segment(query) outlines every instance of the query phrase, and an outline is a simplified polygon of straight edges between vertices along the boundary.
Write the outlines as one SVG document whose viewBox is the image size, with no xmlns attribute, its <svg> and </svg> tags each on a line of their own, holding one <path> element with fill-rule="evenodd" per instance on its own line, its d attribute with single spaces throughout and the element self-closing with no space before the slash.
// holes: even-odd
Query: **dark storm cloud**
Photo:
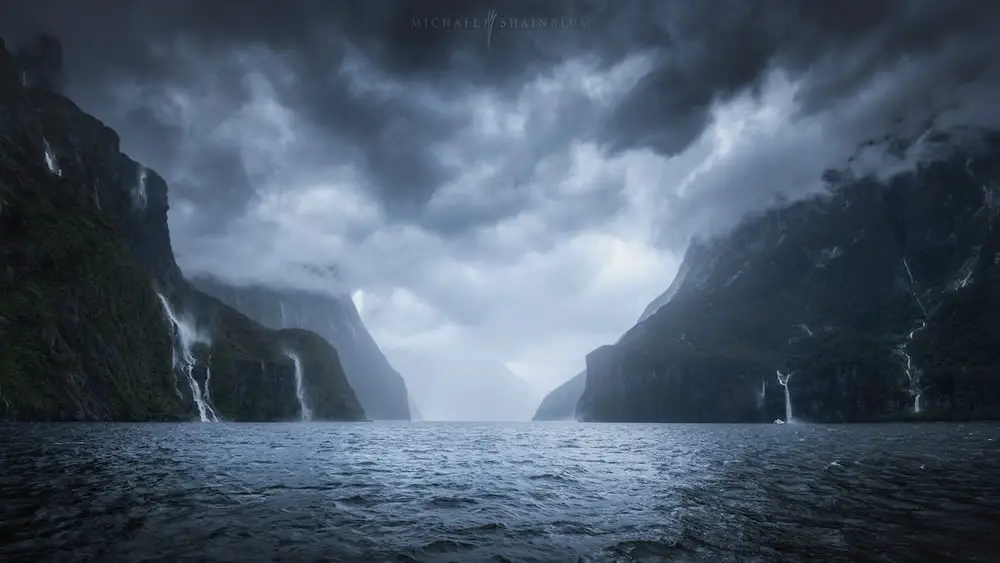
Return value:
<svg viewBox="0 0 1000 563">
<path fill-rule="evenodd" d="M 127 148 L 171 178 L 181 143 L 200 144 L 188 177 L 175 181 L 176 196 L 212 206 L 213 224 L 224 225 L 223 211 L 238 217 L 257 189 L 233 147 L 196 138 L 161 108 L 173 105 L 172 92 L 200 92 L 236 107 L 250 98 L 241 53 L 265 50 L 268 61 L 251 63 L 273 78 L 276 99 L 325 134 L 316 158 L 349 160 L 364 168 L 382 205 L 392 218 L 418 218 L 436 190 L 459 172 L 441 164 L 431 147 L 452 137 L 462 119 L 446 107 L 430 108 L 412 93 L 426 87 L 457 102 L 471 88 L 489 88 L 512 97 L 528 78 L 574 57 L 592 56 L 603 69 L 636 52 L 649 52 L 655 67 L 603 122 L 600 140 L 612 151 L 645 146 L 671 156 L 685 150 L 709 124 L 713 103 L 759 88 L 769 69 L 783 68 L 806 79 L 800 92 L 803 113 L 820 112 L 902 62 L 921 58 L 977 37 L 986 38 L 977 48 L 956 49 L 949 81 L 974 81 L 984 73 L 996 41 L 983 34 L 997 30 L 1000 3 L 984 1 L 878 0 L 831 2 L 804 0 L 753 0 L 613 2 L 444 0 L 435 2 L 354 2 L 327 0 L 215 2 L 180 0 L 170 2 L 43 0 L 31 2 L 3 1 L 2 32 L 15 42 L 42 30 L 56 34 L 65 44 L 69 94 L 120 129 Z M 522 202 L 512 195 L 493 208 L 424 225 L 450 234 L 518 212 Z M 351 80 L 351 64 L 363 64 L 391 79 L 404 90 L 382 96 L 357 89 Z M 486 43 L 486 15 L 493 8 L 502 21 L 531 21 L 531 30 L 495 24 Z M 122 84 L 130 84 L 135 94 L 128 110 L 122 108 Z M 543 140 L 525 139 L 542 156 L 553 149 Z M 538 30 L 539 22 L 563 22 Z"/>
<path fill-rule="evenodd" d="M 405 83 L 433 83 L 459 97 L 464 90 L 473 86 L 516 87 L 524 75 L 566 59 L 581 33 L 515 32 L 497 25 L 488 48 L 483 27 L 491 3 L 454 1 L 433 3 L 308 1 L 276 2 L 265 0 L 235 3 L 202 1 L 84 3 L 72 1 L 44 1 L 7 6 L 3 33 L 22 41 L 37 30 L 55 33 L 65 44 L 71 96 L 96 113 L 112 113 L 116 99 L 112 92 L 127 81 L 140 87 L 134 110 L 122 116 L 106 117 L 141 154 L 136 155 L 169 174 L 175 155 L 166 140 L 185 136 L 179 125 L 142 109 L 170 104 L 167 95 L 172 89 L 193 90 L 204 87 L 205 76 L 198 68 L 210 67 L 213 93 L 237 105 L 248 98 L 240 78 L 245 69 L 231 63 L 234 53 L 260 47 L 273 52 L 276 66 L 264 72 L 293 74 L 294 79 L 277 84 L 278 100 L 330 134 L 330 151 L 357 160 L 372 176 L 382 202 L 393 215 L 416 214 L 448 175 L 429 151 L 434 142 L 446 139 L 457 125 L 453 116 L 432 110 L 405 96 L 386 99 L 353 90 L 344 75 L 348 55 L 358 53 L 374 67 Z M 198 182 L 201 195 L 193 196 L 187 186 L 179 186 L 177 196 L 210 201 L 222 198 L 237 216 L 253 194 L 254 186 L 244 181 L 240 163 L 222 153 L 213 176 L 237 179 L 230 187 L 210 177 Z M 581 23 L 600 5 L 572 7 L 564 3 L 512 2 L 502 5 L 498 17 L 543 20 L 562 17 Z M 418 24 L 435 18 L 464 23 L 464 28 L 444 30 Z M 196 57 L 181 57 L 179 50 L 198 53 Z M 214 149 L 205 146 L 201 151 L 209 159 Z"/>
<path fill-rule="evenodd" d="M 757 91 L 770 70 L 780 68 L 805 79 L 799 100 L 804 114 L 820 112 L 856 93 L 880 73 L 889 72 L 902 63 L 911 63 L 959 44 L 969 47 L 955 50 L 949 73 L 936 79 L 952 83 L 977 79 L 988 65 L 995 64 L 995 54 L 1000 46 L 1000 3 L 983 1 L 945 2 L 930 0 L 887 0 L 828 2 L 801 0 L 725 0 L 713 2 L 688 2 L 666 26 L 674 44 L 657 50 L 658 65 L 618 108 L 616 118 L 609 121 L 608 134 L 612 148 L 619 149 L 649 145 L 668 155 L 681 152 L 695 140 L 709 122 L 712 105 L 746 91 Z M 886 124 L 911 108 L 885 108 Z M 913 91 L 913 101 L 918 101 L 924 92 Z"/>
</svg>

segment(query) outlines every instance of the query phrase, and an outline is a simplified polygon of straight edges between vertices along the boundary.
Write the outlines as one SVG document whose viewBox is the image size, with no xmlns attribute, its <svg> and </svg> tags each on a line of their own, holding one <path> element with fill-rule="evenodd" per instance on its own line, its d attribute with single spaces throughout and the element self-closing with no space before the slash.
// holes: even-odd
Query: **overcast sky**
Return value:
<svg viewBox="0 0 1000 563">
<path fill-rule="evenodd" d="M 68 96 L 121 132 L 123 150 L 161 173 L 171 185 L 170 225 L 177 259 L 186 273 L 208 272 L 226 279 L 308 287 L 332 285 L 304 265 L 337 266 L 373 335 L 391 359 L 421 355 L 441 362 L 460 357 L 502 363 L 544 391 L 580 371 L 587 351 L 616 339 L 669 284 L 691 235 L 726 230 L 750 210 L 767 207 L 780 192 L 794 198 L 817 191 L 823 168 L 842 164 L 860 141 L 895 130 L 918 131 L 925 123 L 995 125 L 1000 104 L 990 101 L 998 80 L 998 1 L 779 0 L 527 1 L 280 1 L 0 0 L 0 29 L 10 45 L 42 30 L 56 34 L 64 42 Z M 489 10 L 497 10 L 491 31 L 486 31 Z"/>
</svg>

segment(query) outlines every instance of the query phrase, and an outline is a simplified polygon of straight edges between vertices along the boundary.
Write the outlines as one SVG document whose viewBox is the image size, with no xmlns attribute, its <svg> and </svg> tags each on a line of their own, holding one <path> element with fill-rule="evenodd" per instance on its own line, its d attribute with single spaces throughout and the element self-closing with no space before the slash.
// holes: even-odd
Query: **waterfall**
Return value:
<svg viewBox="0 0 1000 563">
<path fill-rule="evenodd" d="M 307 421 L 312 420 L 312 412 L 306 402 L 306 394 L 304 384 L 304 376 L 300 358 L 296 352 L 292 351 L 285 351 L 285 355 L 293 361 L 295 367 L 296 395 L 300 405 L 301 421 Z"/>
<path fill-rule="evenodd" d="M 792 374 L 785 374 L 778 370 L 776 372 L 778 383 L 783 386 L 785 398 L 785 423 L 789 423 L 793 422 L 793 418 L 792 403 L 788 386 L 788 382 Z"/>
<path fill-rule="evenodd" d="M 912 359 L 907 350 L 916 333 L 926 328 L 926 321 L 921 321 L 920 325 L 909 333 L 907 339 L 897 348 L 897 352 L 902 356 L 904 363 L 904 372 L 909 380 L 910 386 L 909 392 L 914 397 L 913 409 L 915 413 L 921 413 L 921 394 L 919 386 L 919 380 L 920 372 L 913 365 Z"/>
<path fill-rule="evenodd" d="M 766 383 L 764 379 L 762 379 L 760 389 L 757 395 L 757 404 L 758 408 L 764 407 L 766 399 Z"/>
<path fill-rule="evenodd" d="M 192 321 L 180 318 L 174 311 L 166 297 L 157 292 L 159 298 L 164 311 L 172 325 L 174 341 L 173 360 L 173 367 L 175 375 L 179 371 L 185 374 L 192 392 L 192 396 L 199 413 L 200 422 L 218 422 L 218 418 L 210 402 L 210 392 L 208 388 L 210 381 L 210 371 L 207 372 L 204 395 L 194 375 L 194 371 L 197 361 L 193 354 L 192 349 L 195 343 L 209 343 L 208 339 L 198 332 Z"/>
<path fill-rule="evenodd" d="M 283 329 L 287 327 L 285 306 L 283 300 L 279 299 L 279 303 L 281 320 L 280 328 Z"/>
<path fill-rule="evenodd" d="M 145 210 L 148 202 L 147 189 L 147 169 L 140 164 L 138 170 L 138 175 L 136 179 L 136 184 L 132 192 L 132 199 L 133 209 L 141 211 Z"/>
<path fill-rule="evenodd" d="M 919 297 L 916 293 L 916 283 L 907 260 L 904 256 L 903 260 L 903 264 L 908 278 L 911 294 L 926 319 L 927 312 Z"/>
<path fill-rule="evenodd" d="M 204 387 L 205 387 L 205 394 L 204 396 L 206 405 L 212 405 L 213 401 L 211 395 L 211 356 L 210 354 L 206 363 L 206 375 Z M 214 415 L 214 408 L 213 413 Z"/>
<path fill-rule="evenodd" d="M 910 292 L 923 316 L 919 326 L 910 331 L 905 341 L 897 348 L 897 352 L 902 356 L 904 363 L 903 370 L 909 381 L 909 392 L 914 398 L 914 404 L 913 409 L 915 413 L 921 413 L 921 395 L 919 385 L 920 371 L 913 366 L 912 359 L 907 350 L 917 332 L 926 328 L 926 321 L 928 316 L 927 311 L 916 292 L 916 283 L 906 258 L 904 256 L 903 263 L 909 283 Z"/>
<path fill-rule="evenodd" d="M 59 169 L 58 160 L 51 149 L 47 140 L 43 139 L 44 147 L 44 156 L 46 164 L 50 172 L 58 176 L 63 176 L 60 167 Z"/>
</svg>

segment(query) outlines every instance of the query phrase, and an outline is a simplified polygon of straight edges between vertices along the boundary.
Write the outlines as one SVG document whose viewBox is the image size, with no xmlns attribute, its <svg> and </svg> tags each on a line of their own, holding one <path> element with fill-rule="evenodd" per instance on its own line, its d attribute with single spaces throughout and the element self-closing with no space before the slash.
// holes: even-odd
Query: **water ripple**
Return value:
<svg viewBox="0 0 1000 563">
<path fill-rule="evenodd" d="M 1000 540 L 993 527 L 1000 519 L 1000 425 L 895 425 L 867 426 L 495 424 L 310 424 L 0 425 L 0 561 L 158 562 L 355 561 L 467 562 L 746 561 L 1000 561 Z"/>
</svg>

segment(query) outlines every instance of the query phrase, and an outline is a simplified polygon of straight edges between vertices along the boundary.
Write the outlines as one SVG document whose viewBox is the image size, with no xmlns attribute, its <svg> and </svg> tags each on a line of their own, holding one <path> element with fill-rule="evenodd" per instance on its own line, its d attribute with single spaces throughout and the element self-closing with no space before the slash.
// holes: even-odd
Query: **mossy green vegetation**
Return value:
<svg viewBox="0 0 1000 563">
<path fill-rule="evenodd" d="M 183 415 L 185 409 L 173 389 L 170 340 L 160 306 L 149 280 L 111 224 L 98 210 L 75 196 L 74 178 L 51 174 L 42 155 L 30 152 L 31 144 L 27 138 L 7 137 L 0 143 L 0 182 L 3 204 L 0 214 L 0 387 L 0 418 L 32 420 L 147 420 L 168 419 Z"/>
<path fill-rule="evenodd" d="M 199 417 L 186 374 L 174 369 L 175 347 L 173 328 L 156 293 L 161 293 L 177 311 L 191 317 L 207 337 L 192 350 L 198 361 L 193 377 L 224 420 L 294 420 L 299 413 L 293 364 L 283 350 L 295 346 L 306 366 L 317 419 L 356 420 L 365 418 L 332 348 L 315 334 L 281 334 L 262 327 L 239 312 L 198 291 L 183 278 L 172 254 L 167 223 L 167 189 L 164 180 L 150 170 L 139 207 L 135 198 L 140 165 L 119 152 L 117 134 L 56 93 L 24 90 L 0 41 L 0 420 L 109 420 L 123 421 L 190 420 Z"/>
</svg>

